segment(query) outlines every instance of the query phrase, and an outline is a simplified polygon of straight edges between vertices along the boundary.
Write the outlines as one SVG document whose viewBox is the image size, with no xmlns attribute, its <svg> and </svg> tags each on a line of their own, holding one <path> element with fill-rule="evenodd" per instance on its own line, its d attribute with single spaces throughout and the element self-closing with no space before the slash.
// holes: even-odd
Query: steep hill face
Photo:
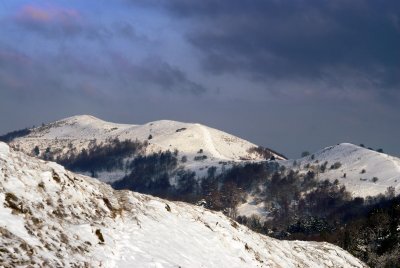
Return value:
<svg viewBox="0 0 400 268">
<path fill-rule="evenodd" d="M 13 267 L 20 265 L 31 265 L 39 267 L 75 267 L 79 266 L 102 267 L 181 267 L 365 267 L 364 264 L 338 247 L 325 243 L 290 241 L 280 241 L 254 233 L 232 221 L 220 213 L 211 212 L 203 208 L 181 203 L 175 203 L 152 197 L 127 191 L 115 191 L 105 184 L 93 179 L 67 171 L 61 166 L 54 163 L 35 159 L 14 151 L 5 144 L 0 142 L 0 266 Z"/>
<path fill-rule="evenodd" d="M 393 187 L 398 194 L 400 191 L 400 159 L 389 155 L 361 147 L 348 143 L 344 143 L 328 147 L 309 156 L 300 159 L 281 162 L 287 167 L 304 173 L 310 171 L 315 172 L 319 179 L 328 179 L 331 181 L 338 180 L 340 184 L 345 185 L 347 190 L 351 192 L 353 196 L 361 196 L 359 197 L 374 196 L 386 192 L 389 187 Z"/>
</svg>

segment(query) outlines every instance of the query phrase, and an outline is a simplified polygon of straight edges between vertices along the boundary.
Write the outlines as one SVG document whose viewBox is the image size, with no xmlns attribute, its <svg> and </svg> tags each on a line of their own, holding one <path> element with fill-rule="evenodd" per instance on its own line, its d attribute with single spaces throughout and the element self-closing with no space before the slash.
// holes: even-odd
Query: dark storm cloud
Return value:
<svg viewBox="0 0 400 268">
<path fill-rule="evenodd" d="M 383 1 L 366 0 L 348 1 L 329 1 L 325 0 L 305 1 L 278 1 L 254 0 L 250 1 L 232 0 L 169 0 L 149 2 L 155 5 L 162 6 L 184 22 L 190 22 L 192 26 L 187 34 L 187 39 L 191 44 L 202 52 L 202 65 L 206 71 L 218 74 L 227 73 L 247 74 L 249 78 L 258 80 L 304 78 L 311 80 L 322 80 L 337 88 L 359 83 L 360 87 L 368 86 L 376 89 L 398 89 L 400 81 L 400 2 L 395 0 Z M 340 81 L 344 73 L 353 73 L 349 81 Z"/>
</svg>

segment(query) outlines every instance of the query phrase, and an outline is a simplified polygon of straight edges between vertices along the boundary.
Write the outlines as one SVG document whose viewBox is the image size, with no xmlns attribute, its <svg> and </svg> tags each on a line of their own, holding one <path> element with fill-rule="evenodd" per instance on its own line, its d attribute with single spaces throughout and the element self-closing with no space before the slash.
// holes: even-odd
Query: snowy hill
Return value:
<svg viewBox="0 0 400 268">
<path fill-rule="evenodd" d="M 30 130 L 28 135 L 14 139 L 9 145 L 32 156 L 35 146 L 42 156 L 46 150 L 51 150 L 54 158 L 71 153 L 71 148 L 78 152 L 88 148 L 91 142 L 106 143 L 110 140 L 117 138 L 122 141 L 129 139 L 133 141 L 137 140 L 148 144 L 145 153 L 147 155 L 161 151 L 164 152 L 168 150 L 172 152 L 177 150 L 179 158 L 185 157 L 184 168 L 195 171 L 199 177 L 205 174 L 209 166 L 221 167 L 221 163 L 225 164 L 250 160 L 264 160 L 265 156 L 255 150 L 258 146 L 245 140 L 229 134 L 200 124 L 186 123 L 164 120 L 152 122 L 142 125 L 117 124 L 104 121 L 89 115 L 82 115 L 68 118 L 36 128 Z M 114 181 L 121 178 L 125 172 L 115 172 L 98 175 L 102 181 Z M 277 159 L 285 159 L 276 153 L 266 149 L 263 151 Z"/>
<path fill-rule="evenodd" d="M 12 144 L 17 145 L 23 150 L 28 151 L 33 149 L 32 145 L 35 144 L 40 148 L 44 146 L 57 146 L 64 142 L 71 143 L 79 148 L 84 147 L 90 141 L 95 139 L 99 141 L 104 141 L 111 138 L 118 138 L 121 140 L 129 139 L 149 142 L 148 153 L 168 150 L 172 151 L 176 149 L 188 156 L 193 156 L 197 154 L 199 150 L 203 150 L 203 153 L 212 159 L 231 161 L 237 161 L 243 159 L 263 159 L 258 153 L 250 153 L 248 149 L 258 147 L 254 144 L 224 132 L 199 124 L 187 123 L 165 120 L 152 122 L 142 125 L 117 124 L 103 121 L 92 116 L 84 115 L 67 118 L 38 128 L 33 129 L 30 134 L 22 138 L 15 140 Z M 276 158 L 283 159 L 280 155 L 274 154 Z"/>
<path fill-rule="evenodd" d="M 0 143 L 0 254 L 0 266 L 9 267 L 23 266 L 42 267 L 198 267 L 365 267 L 365 265 L 338 247 L 325 243 L 293 241 L 279 241 L 250 231 L 218 213 L 183 203 L 176 203 L 128 191 L 115 191 L 109 186 L 91 178 L 69 172 L 59 165 L 32 158 L 11 149 L 4 143 Z"/>
<path fill-rule="evenodd" d="M 300 159 L 284 161 L 281 163 L 288 167 L 302 172 L 315 171 L 320 179 L 328 179 L 332 181 L 338 179 L 339 183 L 343 184 L 355 196 L 365 197 L 369 195 L 374 196 L 381 193 L 385 193 L 388 187 L 394 187 L 397 193 L 400 193 L 400 159 L 383 153 L 379 153 L 375 151 L 361 147 L 348 143 L 344 143 L 328 147 L 309 156 Z M 323 165 L 327 162 L 325 172 L 316 167 Z"/>
<path fill-rule="evenodd" d="M 333 183 L 337 180 L 340 185 L 344 185 L 350 193 L 352 197 L 359 197 L 376 196 L 380 194 L 386 194 L 390 186 L 396 195 L 400 193 L 400 159 L 389 155 L 361 147 L 348 143 L 344 143 L 325 148 L 311 155 L 298 159 L 285 160 L 278 162 L 281 167 L 283 166 L 285 171 L 280 173 L 288 175 L 291 171 L 295 171 L 298 177 L 305 177 L 310 171 L 314 176 L 317 181 L 322 181 L 327 179 Z M 245 202 L 241 203 L 238 207 L 238 214 L 244 216 L 249 217 L 253 215 L 258 215 L 263 220 L 267 219 L 271 212 L 271 209 L 266 208 L 265 203 L 269 198 L 265 193 L 253 190 L 247 197 Z M 259 186 L 263 190 L 265 186 L 262 182 Z M 281 187 L 278 191 L 284 191 Z M 312 189 L 305 189 L 306 192 Z"/>
</svg>

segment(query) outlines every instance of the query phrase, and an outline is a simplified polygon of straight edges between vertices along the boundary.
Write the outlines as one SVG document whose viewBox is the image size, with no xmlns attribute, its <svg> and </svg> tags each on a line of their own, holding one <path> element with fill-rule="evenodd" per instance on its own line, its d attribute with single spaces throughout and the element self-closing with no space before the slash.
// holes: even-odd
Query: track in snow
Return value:
<svg viewBox="0 0 400 268">
<path fill-rule="evenodd" d="M 208 129 L 204 126 L 199 124 L 196 124 L 201 130 L 204 136 L 204 141 L 208 151 L 216 158 L 222 159 L 225 160 L 229 160 L 228 158 L 223 155 L 216 149 L 210 133 Z"/>
</svg>

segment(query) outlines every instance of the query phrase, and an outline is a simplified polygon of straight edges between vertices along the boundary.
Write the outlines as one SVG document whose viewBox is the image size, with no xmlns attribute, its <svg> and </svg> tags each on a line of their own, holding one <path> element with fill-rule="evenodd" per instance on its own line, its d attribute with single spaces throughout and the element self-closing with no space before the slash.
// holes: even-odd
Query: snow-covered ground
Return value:
<svg viewBox="0 0 400 268">
<path fill-rule="evenodd" d="M 280 162 L 289 168 L 306 172 L 310 170 L 316 171 L 318 166 L 327 162 L 326 172 L 317 172 L 318 179 L 328 179 L 332 181 L 338 179 L 341 184 L 345 185 L 347 190 L 352 192 L 353 196 L 361 196 L 359 197 L 373 196 L 385 193 L 388 187 L 394 187 L 397 194 L 400 193 L 400 159 L 389 155 L 361 147 L 348 143 L 343 143 L 337 145 L 328 147 L 309 156 L 300 159 L 284 161 Z M 340 163 L 340 167 L 334 170 L 330 167 L 336 163 Z"/>
<path fill-rule="evenodd" d="M 258 200 L 255 196 L 249 195 L 247 198 L 246 202 L 241 204 L 237 207 L 237 214 L 241 216 L 245 216 L 249 218 L 254 215 L 265 221 L 270 213 L 269 211 L 265 209 L 264 203 L 262 199 Z"/>
<path fill-rule="evenodd" d="M 91 178 L 69 172 L 59 165 L 29 157 L 20 152 L 13 151 L 5 143 L 0 143 L 0 267 L 28 266 L 33 267 L 366 267 L 364 264 L 343 250 L 327 243 L 292 241 L 280 241 L 255 233 L 225 217 L 223 214 L 209 211 L 204 208 L 177 202 L 172 202 L 128 191 L 115 191 L 109 186 Z"/>
</svg>

